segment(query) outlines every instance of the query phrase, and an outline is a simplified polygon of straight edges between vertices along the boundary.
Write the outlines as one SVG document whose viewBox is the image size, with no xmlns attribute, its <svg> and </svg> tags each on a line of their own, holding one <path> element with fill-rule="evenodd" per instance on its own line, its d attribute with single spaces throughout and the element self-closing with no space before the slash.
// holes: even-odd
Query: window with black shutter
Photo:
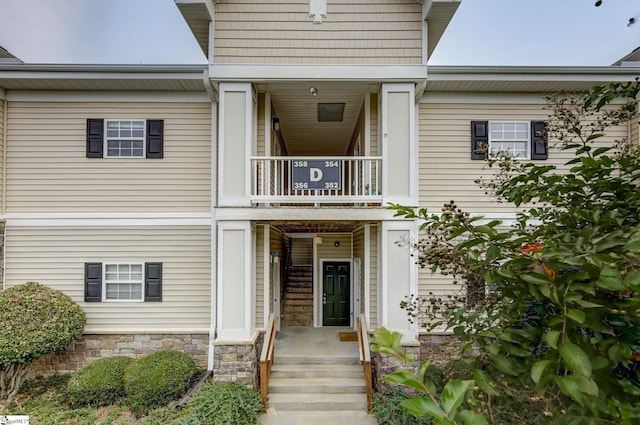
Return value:
<svg viewBox="0 0 640 425">
<path fill-rule="evenodd" d="M 508 155 L 514 158 L 528 160 L 543 160 L 548 159 L 548 145 L 544 121 L 471 121 L 471 160 L 484 160 L 489 155 Z"/>
<path fill-rule="evenodd" d="M 86 158 L 163 158 L 163 144 L 164 120 L 102 119 L 87 119 L 86 146 Z"/>
</svg>

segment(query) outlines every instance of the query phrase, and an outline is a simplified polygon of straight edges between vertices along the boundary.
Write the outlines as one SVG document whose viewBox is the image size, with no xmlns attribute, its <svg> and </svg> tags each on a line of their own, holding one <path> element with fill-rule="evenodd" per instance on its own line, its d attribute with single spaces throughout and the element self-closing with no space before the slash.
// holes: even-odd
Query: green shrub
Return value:
<svg viewBox="0 0 640 425">
<path fill-rule="evenodd" d="M 125 370 L 124 377 L 125 390 L 127 394 L 127 404 L 138 417 L 147 414 L 150 409 L 163 405 L 183 395 L 188 389 L 197 370 L 193 361 L 189 356 L 181 352 L 167 350 L 163 350 L 142 358 L 131 365 Z"/>
<path fill-rule="evenodd" d="M 64 349 L 70 344 L 81 337 L 86 321 L 86 316 L 82 308 L 69 297 L 61 292 L 34 282 L 28 282 L 0 292 L 0 364 L 0 400 L 5 399 L 10 400 L 14 397 L 27 374 L 31 363 L 49 353 Z"/>
<path fill-rule="evenodd" d="M 125 396 L 124 380 L 123 380 L 125 369 L 134 362 L 133 358 L 121 356 L 116 356 L 100 359 L 81 369 L 74 373 L 69 381 L 67 389 L 70 403 L 80 406 L 84 405 L 99 406 L 112 404 L 119 399 Z"/>
<path fill-rule="evenodd" d="M 380 425 L 428 425 L 432 423 L 432 419 L 429 417 L 418 418 L 414 416 L 405 409 L 398 405 L 409 397 L 401 388 L 385 385 L 382 390 L 374 393 L 372 409 Z"/>
<path fill-rule="evenodd" d="M 263 409 L 260 396 L 258 391 L 237 383 L 217 384 L 210 382 L 203 386 L 189 403 L 190 415 L 182 421 L 180 425 L 197 425 L 201 424 L 218 425 L 254 425 L 258 423 L 259 417 Z"/>
</svg>

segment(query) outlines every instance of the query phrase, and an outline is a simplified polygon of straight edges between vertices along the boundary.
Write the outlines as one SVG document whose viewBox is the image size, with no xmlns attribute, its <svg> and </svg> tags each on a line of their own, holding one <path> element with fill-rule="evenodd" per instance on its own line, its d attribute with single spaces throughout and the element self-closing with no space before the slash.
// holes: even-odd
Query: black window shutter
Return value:
<svg viewBox="0 0 640 425">
<path fill-rule="evenodd" d="M 483 160 L 487 157 L 488 151 L 488 121 L 472 121 L 471 124 L 471 160 Z"/>
<path fill-rule="evenodd" d="M 163 134 L 164 120 L 147 120 L 146 147 L 146 158 L 163 158 Z"/>
<path fill-rule="evenodd" d="M 145 301 L 162 301 L 162 263 L 145 263 Z"/>
<path fill-rule="evenodd" d="M 87 119 L 86 142 L 86 158 L 103 158 L 104 134 L 104 119 Z"/>
<path fill-rule="evenodd" d="M 85 263 L 85 302 L 98 302 L 102 301 L 102 263 Z"/>
<path fill-rule="evenodd" d="M 548 159 L 548 140 L 544 121 L 531 121 L 531 160 L 544 160 Z"/>
</svg>

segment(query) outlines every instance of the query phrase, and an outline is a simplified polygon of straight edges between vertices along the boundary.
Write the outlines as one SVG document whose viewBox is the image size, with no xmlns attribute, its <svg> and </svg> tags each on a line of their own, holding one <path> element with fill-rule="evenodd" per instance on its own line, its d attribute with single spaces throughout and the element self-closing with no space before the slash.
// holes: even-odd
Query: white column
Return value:
<svg viewBox="0 0 640 425">
<path fill-rule="evenodd" d="M 255 333 L 255 306 L 256 302 L 254 278 L 255 251 L 254 246 L 255 242 L 254 229 L 250 221 L 220 221 L 218 225 L 218 288 L 217 341 L 231 342 L 248 341 L 252 339 Z"/>
<path fill-rule="evenodd" d="M 381 232 L 381 292 L 379 301 L 381 317 L 378 324 L 392 330 L 404 333 L 404 342 L 415 341 L 417 338 L 417 328 L 415 324 L 409 324 L 407 312 L 399 307 L 406 295 L 417 294 L 418 285 L 418 267 L 408 248 L 404 246 L 400 246 L 395 242 L 413 240 L 417 237 L 417 223 L 412 221 L 382 221 Z"/>
<path fill-rule="evenodd" d="M 256 142 L 257 108 L 256 97 L 251 83 L 219 83 L 219 169 L 218 206 L 250 206 L 251 184 L 251 166 L 250 157 L 254 154 Z"/>
<path fill-rule="evenodd" d="M 418 198 L 417 187 L 417 144 L 415 91 L 413 83 L 397 83 L 395 84 L 383 84 L 380 103 L 382 121 L 381 135 L 383 163 L 383 204 L 390 202 L 408 205 L 417 205 Z"/>
</svg>

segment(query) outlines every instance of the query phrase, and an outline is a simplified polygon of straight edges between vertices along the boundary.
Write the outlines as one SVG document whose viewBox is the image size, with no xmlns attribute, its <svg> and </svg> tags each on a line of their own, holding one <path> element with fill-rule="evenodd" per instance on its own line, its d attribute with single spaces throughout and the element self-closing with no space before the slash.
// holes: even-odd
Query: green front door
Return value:
<svg viewBox="0 0 640 425">
<path fill-rule="evenodd" d="M 323 326 L 350 326 L 350 262 L 323 262 Z"/>
</svg>

